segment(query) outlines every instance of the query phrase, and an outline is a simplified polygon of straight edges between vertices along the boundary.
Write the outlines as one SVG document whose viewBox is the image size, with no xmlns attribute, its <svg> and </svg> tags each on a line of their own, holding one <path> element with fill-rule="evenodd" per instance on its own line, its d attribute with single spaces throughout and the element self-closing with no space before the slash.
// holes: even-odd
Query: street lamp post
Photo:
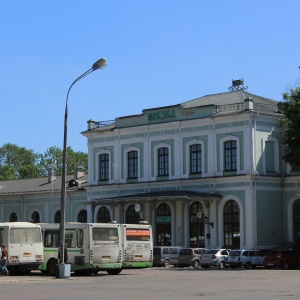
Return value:
<svg viewBox="0 0 300 300">
<path fill-rule="evenodd" d="M 66 187 L 67 155 L 67 134 L 68 112 L 68 99 L 69 93 L 74 84 L 81 79 L 96 70 L 101 69 L 105 67 L 107 63 L 105 58 L 101 58 L 94 63 L 91 68 L 84 73 L 75 80 L 73 82 L 69 88 L 67 93 L 66 100 L 65 112 L 64 121 L 64 129 L 63 152 L 63 156 L 62 175 L 61 198 L 60 221 L 60 231 L 59 229 L 60 236 L 59 253 L 58 278 L 63 278 L 70 277 L 70 270 L 69 266 L 65 265 L 64 257 L 65 249 L 65 217 L 66 195 Z"/>
</svg>

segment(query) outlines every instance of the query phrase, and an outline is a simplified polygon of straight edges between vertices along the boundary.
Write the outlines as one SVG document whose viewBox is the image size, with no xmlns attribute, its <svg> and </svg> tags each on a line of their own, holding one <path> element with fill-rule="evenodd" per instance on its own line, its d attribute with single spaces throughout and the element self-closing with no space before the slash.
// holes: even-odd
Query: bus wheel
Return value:
<svg viewBox="0 0 300 300">
<path fill-rule="evenodd" d="M 56 274 L 57 264 L 57 260 L 53 258 L 49 260 L 47 264 L 47 270 L 50 275 L 54 275 Z"/>
<path fill-rule="evenodd" d="M 123 270 L 120 268 L 116 269 L 111 269 L 107 270 L 107 273 L 111 275 L 117 275 Z"/>
</svg>

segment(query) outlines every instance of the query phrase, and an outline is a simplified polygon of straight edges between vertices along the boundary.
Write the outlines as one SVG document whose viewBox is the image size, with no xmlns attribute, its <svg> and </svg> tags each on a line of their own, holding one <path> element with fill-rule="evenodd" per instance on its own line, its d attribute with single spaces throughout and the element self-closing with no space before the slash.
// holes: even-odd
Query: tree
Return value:
<svg viewBox="0 0 300 300">
<path fill-rule="evenodd" d="M 36 168 L 31 167 L 36 164 L 38 158 L 38 154 L 34 153 L 31 149 L 29 150 L 24 147 L 20 147 L 14 144 L 8 143 L 0 147 L 0 180 L 9 180 L 21 178 L 32 178 L 39 177 L 40 173 Z"/>
<path fill-rule="evenodd" d="M 23 147 L 8 143 L 0 147 L 0 180 L 10 180 L 32 178 L 43 177 L 48 176 L 49 172 L 54 168 L 54 171 L 57 176 L 62 176 L 62 171 L 63 151 L 55 146 L 51 147 L 46 150 L 44 154 L 36 154 L 33 150 L 29 150 Z M 87 153 L 81 152 L 74 152 L 69 146 L 67 149 L 67 174 L 69 175 L 74 174 L 74 170 L 80 166 L 87 172 L 88 164 L 88 157 Z"/>
<path fill-rule="evenodd" d="M 62 170 L 63 152 L 59 147 L 53 146 L 46 150 L 44 154 L 39 156 L 39 168 L 44 176 L 47 176 L 52 169 L 53 165 L 56 176 L 62 176 Z M 81 152 L 74 152 L 71 147 L 67 147 L 67 174 L 69 175 L 74 174 L 74 170 L 81 165 L 87 173 L 88 166 L 88 157 L 87 153 Z"/>
<path fill-rule="evenodd" d="M 283 157 L 285 161 L 291 165 L 293 171 L 300 171 L 300 85 L 294 89 L 290 89 L 287 93 L 283 93 L 283 101 L 279 102 L 279 106 L 284 114 L 286 118 L 282 118 L 280 122 L 284 130 L 283 143 L 285 147 Z"/>
</svg>

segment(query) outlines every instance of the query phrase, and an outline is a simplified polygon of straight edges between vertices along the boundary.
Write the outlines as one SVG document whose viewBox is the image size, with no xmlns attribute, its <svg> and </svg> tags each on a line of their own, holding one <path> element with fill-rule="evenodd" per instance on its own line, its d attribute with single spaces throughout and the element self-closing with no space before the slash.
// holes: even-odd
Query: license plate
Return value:
<svg viewBox="0 0 300 300">
<path fill-rule="evenodd" d="M 33 255 L 30 253 L 23 253 L 23 257 L 31 257 Z"/>
<path fill-rule="evenodd" d="M 135 255 L 135 258 L 141 259 L 142 257 L 142 255 Z"/>
<path fill-rule="evenodd" d="M 109 260 L 110 258 L 110 256 L 102 256 L 102 260 Z"/>
<path fill-rule="evenodd" d="M 271 263 L 266 264 L 269 266 L 273 266 L 275 264 Z"/>
</svg>

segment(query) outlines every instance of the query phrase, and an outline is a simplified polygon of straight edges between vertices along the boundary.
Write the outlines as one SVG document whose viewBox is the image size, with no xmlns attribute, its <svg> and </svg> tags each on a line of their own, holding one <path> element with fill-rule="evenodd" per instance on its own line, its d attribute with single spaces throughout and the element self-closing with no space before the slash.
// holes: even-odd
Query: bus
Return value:
<svg viewBox="0 0 300 300">
<path fill-rule="evenodd" d="M 43 262 L 43 245 L 42 241 L 41 228 L 39 225 L 28 222 L 5 222 L 0 224 L 0 244 L 5 244 L 8 250 L 7 267 L 9 271 L 12 275 L 16 275 L 26 273 L 28 273 L 32 270 L 37 270 Z"/>
<path fill-rule="evenodd" d="M 108 223 L 85 223 L 65 222 L 65 246 L 67 257 L 66 264 L 70 264 L 72 272 L 76 274 L 96 274 L 100 271 L 105 271 L 109 274 L 119 274 L 122 269 L 122 259 L 120 225 Z M 56 276 L 58 260 L 59 241 L 59 228 L 60 224 L 41 223 L 44 247 L 44 263 L 38 268 L 44 273 L 49 273 Z"/>
<path fill-rule="evenodd" d="M 138 224 L 121 224 L 122 242 L 122 269 L 135 268 L 145 268 L 153 266 L 153 245 L 152 230 L 152 226 L 145 222 Z"/>
</svg>

